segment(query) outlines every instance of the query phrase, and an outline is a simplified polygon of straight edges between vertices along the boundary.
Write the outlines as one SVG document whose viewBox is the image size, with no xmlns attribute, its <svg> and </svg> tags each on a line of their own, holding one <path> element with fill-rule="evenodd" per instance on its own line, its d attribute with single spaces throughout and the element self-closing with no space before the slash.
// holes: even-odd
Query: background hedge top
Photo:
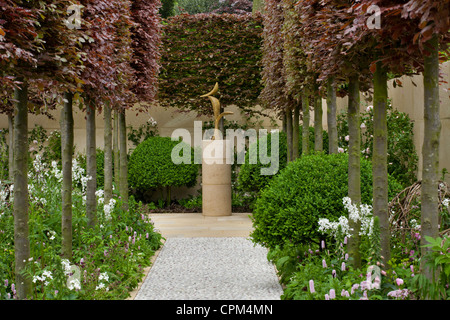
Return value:
<svg viewBox="0 0 450 320">
<path fill-rule="evenodd" d="M 261 88 L 261 62 L 262 18 L 260 14 L 255 15 L 249 14 L 242 15 L 228 14 L 198 14 L 194 15 L 180 15 L 168 18 L 163 23 L 162 50 L 161 62 L 162 66 L 159 83 L 159 100 L 162 106 L 173 106 L 185 111 L 196 111 L 200 114 L 212 114 L 212 109 L 209 100 L 198 96 L 209 92 L 216 82 L 220 83 L 218 96 L 223 106 L 234 104 L 245 110 L 256 104 Z"/>
</svg>

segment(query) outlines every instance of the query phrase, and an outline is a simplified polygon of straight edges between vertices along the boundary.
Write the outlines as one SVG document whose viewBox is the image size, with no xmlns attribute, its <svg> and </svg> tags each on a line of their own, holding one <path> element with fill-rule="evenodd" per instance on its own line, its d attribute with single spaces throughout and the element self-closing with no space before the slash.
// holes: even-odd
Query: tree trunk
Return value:
<svg viewBox="0 0 450 320">
<path fill-rule="evenodd" d="M 31 279 L 23 275 L 22 272 L 26 265 L 30 257 L 30 251 L 29 228 L 28 223 L 29 219 L 28 208 L 28 105 L 28 86 L 25 81 L 19 88 L 16 88 L 14 96 L 15 100 L 14 135 L 14 208 L 13 212 L 14 216 L 14 239 L 15 261 L 15 274 L 16 278 L 15 282 L 18 299 L 26 299 L 31 292 L 32 288 Z"/>
<path fill-rule="evenodd" d="M 430 56 L 424 58 L 424 70 L 423 74 L 424 90 L 424 136 L 422 152 L 423 162 L 422 187 L 421 196 L 421 245 L 429 244 L 425 237 L 427 236 L 435 238 L 439 235 L 438 222 L 439 212 L 438 208 L 439 202 L 438 196 L 439 162 L 439 145 L 441 125 L 440 120 L 439 78 L 438 42 L 436 34 L 428 43 L 432 49 Z M 425 259 L 422 259 L 421 267 L 426 277 L 431 280 L 432 278 L 432 270 L 428 267 L 424 265 Z M 422 247 L 422 257 L 431 249 Z"/>
<path fill-rule="evenodd" d="M 292 110 L 291 108 L 287 108 L 285 112 L 286 113 L 287 141 L 287 161 L 288 163 L 292 161 L 293 153 L 293 133 L 292 114 Z"/>
<path fill-rule="evenodd" d="M 119 119 L 118 112 L 116 109 L 114 112 L 114 119 L 113 138 L 114 168 L 114 180 L 116 188 L 118 188 L 120 179 L 120 166 L 119 145 Z"/>
<path fill-rule="evenodd" d="M 92 178 L 87 181 L 86 196 L 86 215 L 88 219 L 88 226 L 92 227 L 96 225 L 97 221 L 97 201 L 95 192 L 97 187 L 96 178 L 96 132 L 95 115 L 96 117 L 95 107 L 93 103 L 89 101 L 87 106 L 86 115 L 86 160 L 87 176 Z"/>
<path fill-rule="evenodd" d="M 283 111 L 282 120 L 282 131 L 286 133 L 287 133 L 286 117 L 286 113 L 284 112 Z"/>
<path fill-rule="evenodd" d="M 295 161 L 299 156 L 299 145 L 300 135 L 299 130 L 300 104 L 296 104 L 294 108 L 293 117 L 293 137 L 292 141 L 293 145 L 293 155 L 292 160 Z"/>
<path fill-rule="evenodd" d="M 309 132 L 310 120 L 309 98 L 309 93 L 306 89 L 302 97 L 303 120 L 302 131 L 302 155 L 306 155 L 309 154 L 309 136 L 310 130 Z"/>
<path fill-rule="evenodd" d="M 360 160 L 361 139 L 360 132 L 360 104 L 359 81 L 357 76 L 352 76 L 349 82 L 348 125 L 349 129 L 349 145 L 348 194 L 353 204 L 359 206 L 361 202 Z M 352 263 L 355 268 L 359 268 L 361 265 L 361 258 L 359 250 L 360 242 L 360 222 L 355 223 L 352 219 L 349 219 L 349 225 L 353 230 L 352 235 L 348 241 L 349 255 L 353 258 Z"/>
<path fill-rule="evenodd" d="M 314 122 L 315 140 L 314 147 L 315 151 L 323 151 L 323 129 L 322 120 L 323 116 L 322 103 L 322 97 L 321 99 L 318 89 L 316 92 L 316 96 L 314 100 Z"/>
<path fill-rule="evenodd" d="M 111 109 L 108 103 L 104 108 L 104 203 L 108 204 L 112 196 L 113 169 L 112 148 L 112 132 L 111 113 Z"/>
<path fill-rule="evenodd" d="M 372 157 L 373 179 L 373 215 L 379 217 L 381 255 L 385 266 L 388 267 L 387 263 L 390 259 L 390 234 L 389 221 L 388 198 L 387 141 L 387 101 L 388 97 L 387 84 L 387 72 L 382 66 L 381 62 L 378 62 L 374 78 L 374 109 L 373 132 L 373 153 Z"/>
<path fill-rule="evenodd" d="M 335 85 L 334 78 L 329 78 L 327 85 L 327 121 L 328 127 L 329 149 L 329 154 L 334 154 L 338 153 L 338 144 L 337 121 L 337 110 L 336 93 L 336 89 Z"/>
<path fill-rule="evenodd" d="M 126 211 L 128 210 L 128 183 L 127 178 L 128 180 L 127 169 L 127 145 L 126 124 L 125 111 L 119 113 L 119 126 L 120 132 L 119 136 L 120 152 L 120 177 L 119 190 L 122 200 L 123 206 L 123 210 Z"/>
<path fill-rule="evenodd" d="M 8 114 L 8 131 L 9 129 L 8 140 L 9 162 L 8 167 L 9 165 L 9 179 L 12 183 L 13 182 L 14 176 L 14 119 L 13 114 Z"/>
<path fill-rule="evenodd" d="M 62 238 L 61 253 L 64 259 L 72 260 L 72 180 L 72 161 L 74 142 L 74 125 L 72 105 L 73 101 L 73 93 L 67 92 L 64 96 L 65 100 L 61 115 L 60 123 L 61 131 L 61 145 L 62 167 L 62 173 L 63 177 L 62 184 L 62 218 L 61 222 Z"/>
</svg>

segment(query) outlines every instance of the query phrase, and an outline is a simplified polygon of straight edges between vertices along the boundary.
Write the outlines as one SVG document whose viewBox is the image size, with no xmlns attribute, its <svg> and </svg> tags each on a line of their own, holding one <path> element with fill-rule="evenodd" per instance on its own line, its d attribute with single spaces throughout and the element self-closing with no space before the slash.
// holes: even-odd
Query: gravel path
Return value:
<svg viewBox="0 0 450 320">
<path fill-rule="evenodd" d="M 134 300 L 255 300 L 279 300 L 282 292 L 274 267 L 267 259 L 267 249 L 260 246 L 255 246 L 249 239 L 236 237 L 228 238 L 168 238 Z"/>
</svg>

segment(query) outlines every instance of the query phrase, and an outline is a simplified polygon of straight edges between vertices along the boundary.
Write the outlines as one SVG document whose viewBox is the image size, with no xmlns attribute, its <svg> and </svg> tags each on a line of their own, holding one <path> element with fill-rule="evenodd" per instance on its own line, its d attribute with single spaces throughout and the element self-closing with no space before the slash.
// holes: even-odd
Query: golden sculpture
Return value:
<svg viewBox="0 0 450 320">
<path fill-rule="evenodd" d="M 210 100 L 212 104 L 213 108 L 215 123 L 215 133 L 213 137 L 212 136 L 212 140 L 216 140 L 215 139 L 216 132 L 218 132 L 219 122 L 222 117 L 226 115 L 230 115 L 234 113 L 232 112 L 224 112 L 220 113 L 220 103 L 218 99 L 212 96 L 217 93 L 219 88 L 217 81 L 212 91 L 204 95 L 200 96 L 201 97 L 208 97 Z"/>
</svg>

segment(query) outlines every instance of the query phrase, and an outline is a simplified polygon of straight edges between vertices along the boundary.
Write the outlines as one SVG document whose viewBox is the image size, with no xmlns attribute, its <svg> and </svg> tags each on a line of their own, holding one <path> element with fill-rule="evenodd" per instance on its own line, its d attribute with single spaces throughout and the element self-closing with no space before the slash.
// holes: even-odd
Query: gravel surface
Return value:
<svg viewBox="0 0 450 320">
<path fill-rule="evenodd" d="M 274 266 L 267 260 L 267 249 L 260 246 L 256 246 L 247 238 L 231 237 L 229 238 L 168 238 L 163 247 L 149 273 L 136 296 L 135 300 L 277 300 L 283 293 L 276 274 Z"/>
</svg>

